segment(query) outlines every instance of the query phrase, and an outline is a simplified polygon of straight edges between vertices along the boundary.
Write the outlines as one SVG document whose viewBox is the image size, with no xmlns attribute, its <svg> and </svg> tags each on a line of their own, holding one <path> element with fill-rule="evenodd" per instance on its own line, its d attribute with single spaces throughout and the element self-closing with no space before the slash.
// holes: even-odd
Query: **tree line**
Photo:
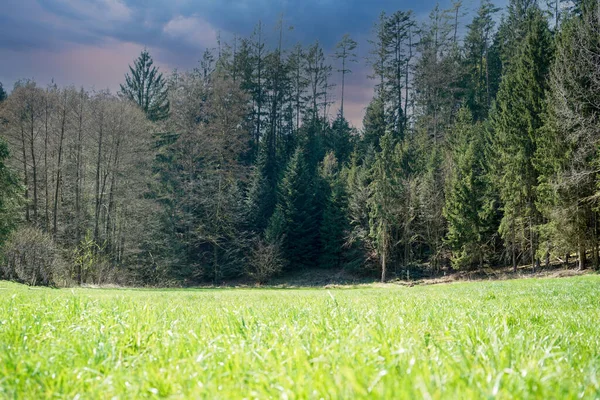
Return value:
<svg viewBox="0 0 600 400">
<path fill-rule="evenodd" d="M 18 82 L 8 97 L 0 85 L 0 245 L 4 250 L 1 273 L 8 279 L 84 283 L 107 281 L 153 284 L 217 283 L 246 276 L 260 282 L 313 268 L 379 275 L 382 281 L 409 272 L 414 275 L 450 268 L 467 269 L 530 264 L 534 270 L 551 263 L 577 261 L 579 268 L 599 267 L 598 176 L 600 54 L 600 14 L 595 0 L 540 5 L 534 0 L 511 0 L 504 12 L 487 0 L 483 0 L 468 24 L 460 0 L 447 10 L 436 6 L 425 21 L 418 21 L 411 11 L 383 12 L 373 26 L 366 62 L 375 91 L 359 131 L 348 122 L 344 109 L 347 77 L 359 62 L 357 42 L 345 34 L 329 56 L 319 42 L 285 48 L 287 27 L 281 19 L 271 39 L 260 22 L 251 35 L 205 51 L 196 69 L 163 76 L 145 49 L 130 68 L 118 94 L 49 85 L 44 88 L 29 80 Z M 35 234 L 52 250 L 46 260 L 22 250 Z"/>
</svg>

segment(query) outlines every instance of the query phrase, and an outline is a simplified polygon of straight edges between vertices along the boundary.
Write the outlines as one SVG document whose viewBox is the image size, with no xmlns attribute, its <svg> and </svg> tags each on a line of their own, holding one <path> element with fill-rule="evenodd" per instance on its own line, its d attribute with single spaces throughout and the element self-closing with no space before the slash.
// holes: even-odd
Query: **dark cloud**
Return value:
<svg viewBox="0 0 600 400">
<path fill-rule="evenodd" d="M 226 41 L 234 35 L 250 36 L 258 21 L 262 21 L 266 37 L 272 41 L 278 37 L 274 27 L 282 14 L 286 25 L 295 27 L 285 35 L 288 46 L 298 41 L 305 44 L 318 40 L 330 52 L 343 34 L 350 33 L 360 42 L 360 56 L 366 55 L 366 39 L 381 11 L 392 12 L 398 9 L 414 9 L 416 15 L 423 16 L 434 6 L 434 0 L 418 3 L 389 0 L 368 1 L 362 0 L 174 0 L 3 0 L 4 13 L 0 15 L 0 78 L 8 88 L 23 73 L 44 77 L 62 77 L 67 80 L 64 84 L 105 85 L 116 89 L 128 63 L 143 46 L 151 49 L 158 63 L 165 68 L 190 68 L 197 63 L 204 48 L 214 46 L 218 31 Z M 349 79 L 346 101 L 355 109 L 364 109 L 372 93 L 372 83 L 366 79 L 367 69 L 362 62 L 354 68 L 354 75 Z M 108 62 L 123 63 L 112 68 L 107 64 L 104 70 L 114 71 L 114 83 L 109 83 L 111 74 L 102 74 L 102 80 L 92 73 L 95 69 L 91 65 L 93 61 L 103 63 Z M 52 57 L 52 63 L 39 62 L 45 57 Z M 471 0 L 467 7 L 473 8 L 476 0 Z M 441 6 L 448 6 L 450 0 L 443 0 Z M 79 72 L 81 68 L 89 70 L 87 74 Z M 354 116 L 354 121 L 360 121 L 359 116 Z"/>
</svg>

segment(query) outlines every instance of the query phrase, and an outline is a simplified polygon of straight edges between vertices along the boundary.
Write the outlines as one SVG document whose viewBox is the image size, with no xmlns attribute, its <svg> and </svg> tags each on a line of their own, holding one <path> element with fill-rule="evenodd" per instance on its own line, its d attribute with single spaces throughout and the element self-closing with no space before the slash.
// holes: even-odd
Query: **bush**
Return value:
<svg viewBox="0 0 600 400">
<path fill-rule="evenodd" d="M 51 236 L 34 227 L 27 226 L 19 229 L 11 234 L 4 247 L 2 267 L 2 272 L 5 277 L 10 280 L 15 280 L 32 286 L 39 285 L 54 285 L 57 281 L 63 277 L 64 263 L 63 263 L 58 250 Z"/>
<path fill-rule="evenodd" d="M 272 277 L 281 272 L 284 266 L 284 260 L 279 242 L 271 243 L 261 239 L 255 239 L 254 243 L 248 262 L 247 272 L 248 276 L 260 283 L 265 283 Z"/>
</svg>

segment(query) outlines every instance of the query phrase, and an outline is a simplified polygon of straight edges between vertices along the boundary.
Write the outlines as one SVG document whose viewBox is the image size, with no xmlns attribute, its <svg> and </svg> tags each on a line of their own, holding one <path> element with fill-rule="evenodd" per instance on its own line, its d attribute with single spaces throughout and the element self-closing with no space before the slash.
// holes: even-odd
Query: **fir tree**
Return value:
<svg viewBox="0 0 600 400">
<path fill-rule="evenodd" d="M 529 10 L 526 36 L 516 60 L 502 82 L 498 96 L 494 118 L 494 128 L 496 132 L 496 145 L 499 169 L 498 183 L 504 214 L 500 228 L 504 241 L 509 244 L 512 255 L 512 265 L 516 268 L 516 254 L 520 243 L 528 243 L 523 251 L 528 249 L 530 262 L 535 265 L 535 254 L 537 250 L 536 227 L 540 220 L 539 212 L 536 207 L 536 188 L 538 181 L 538 172 L 533 164 L 537 146 L 539 131 L 542 126 L 545 94 L 548 87 L 548 76 L 552 53 L 552 41 L 547 22 L 539 9 Z"/>
<path fill-rule="evenodd" d="M 549 250 L 556 255 L 567 254 L 576 249 L 579 256 L 579 268 L 587 268 L 587 254 L 590 249 L 595 268 L 600 266 L 598 251 L 599 236 L 598 225 L 600 218 L 598 213 L 599 183 L 598 177 L 600 134 L 598 129 L 600 118 L 600 95 L 597 89 L 600 82 L 600 63 L 597 55 L 600 50 L 600 22 L 598 18 L 599 6 L 596 1 L 587 0 L 578 3 L 578 12 L 562 23 L 562 31 L 557 40 L 556 58 L 552 67 L 549 104 L 541 143 L 537 150 L 537 165 L 540 172 L 540 206 L 547 220 L 543 232 L 550 243 Z"/>
<path fill-rule="evenodd" d="M 347 217 L 347 197 L 345 187 L 341 179 L 338 162 L 333 153 L 328 153 L 323 162 L 321 168 L 321 175 L 326 186 L 326 191 L 325 204 L 323 212 L 323 218 L 320 230 L 321 250 L 319 265 L 324 268 L 340 268 L 344 263 L 344 252 L 347 233 L 349 227 Z"/>
<path fill-rule="evenodd" d="M 470 109 L 475 121 L 480 121 L 487 117 L 488 112 L 495 94 L 492 82 L 497 79 L 493 74 L 497 72 L 491 67 L 490 52 L 492 33 L 495 24 L 493 19 L 494 15 L 499 9 L 495 7 L 489 0 L 483 0 L 472 23 L 468 27 L 468 32 L 465 39 L 465 62 L 467 78 L 466 93 L 466 103 Z"/>
<path fill-rule="evenodd" d="M 473 124 L 472 116 L 468 110 L 464 108 L 460 111 L 450 139 L 450 152 L 454 167 L 447 184 L 444 214 L 448 222 L 448 232 L 446 241 L 452 251 L 452 261 L 453 267 L 458 269 L 475 265 L 482 267 L 488 256 L 493 236 L 494 199 L 491 193 L 492 187 L 489 180 L 485 146 L 486 146 L 485 134 L 481 124 Z"/>
<path fill-rule="evenodd" d="M 289 162 L 279 187 L 279 197 L 276 211 L 271 219 L 268 231 L 273 232 L 278 232 L 283 238 L 284 253 L 289 263 L 289 267 L 295 269 L 316 266 L 319 253 L 319 227 L 320 219 L 318 215 L 318 209 L 315 192 L 316 185 L 315 178 L 307 164 L 306 155 L 303 147 L 299 146 L 294 153 Z"/>
<path fill-rule="evenodd" d="M 139 105 L 140 107 L 151 121 L 158 121 L 167 118 L 169 111 L 169 102 L 167 92 L 166 82 L 159 70 L 154 64 L 153 59 L 145 48 L 134 62 L 134 66 L 129 66 L 130 72 L 125 77 L 125 84 L 120 84 L 121 93 Z"/>
<path fill-rule="evenodd" d="M 5 100 L 7 96 L 6 92 L 3 87 L 3 85 L 0 81 L 0 103 L 4 101 Z"/>
</svg>

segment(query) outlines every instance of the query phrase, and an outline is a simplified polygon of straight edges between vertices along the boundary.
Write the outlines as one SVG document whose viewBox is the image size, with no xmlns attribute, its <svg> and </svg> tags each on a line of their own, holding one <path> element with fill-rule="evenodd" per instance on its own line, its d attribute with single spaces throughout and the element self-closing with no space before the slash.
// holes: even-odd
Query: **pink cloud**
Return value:
<svg viewBox="0 0 600 400">
<path fill-rule="evenodd" d="M 0 58 L 11 59 L 12 71 L 19 71 L 10 76 L 1 75 L 0 80 L 11 82 L 24 78 L 34 78 L 41 86 L 50 83 L 52 79 L 61 86 L 72 85 L 98 89 L 109 89 L 115 93 L 119 88 L 119 84 L 124 80 L 124 75 L 128 70 L 128 65 L 133 63 L 134 58 L 138 56 L 143 47 L 138 44 L 109 40 L 101 46 L 85 45 L 74 45 L 59 51 L 39 51 L 32 52 L 0 51 Z M 169 72 L 170 66 L 159 61 L 155 62 L 163 72 Z M 154 52 L 150 47 L 149 52 Z"/>
</svg>

